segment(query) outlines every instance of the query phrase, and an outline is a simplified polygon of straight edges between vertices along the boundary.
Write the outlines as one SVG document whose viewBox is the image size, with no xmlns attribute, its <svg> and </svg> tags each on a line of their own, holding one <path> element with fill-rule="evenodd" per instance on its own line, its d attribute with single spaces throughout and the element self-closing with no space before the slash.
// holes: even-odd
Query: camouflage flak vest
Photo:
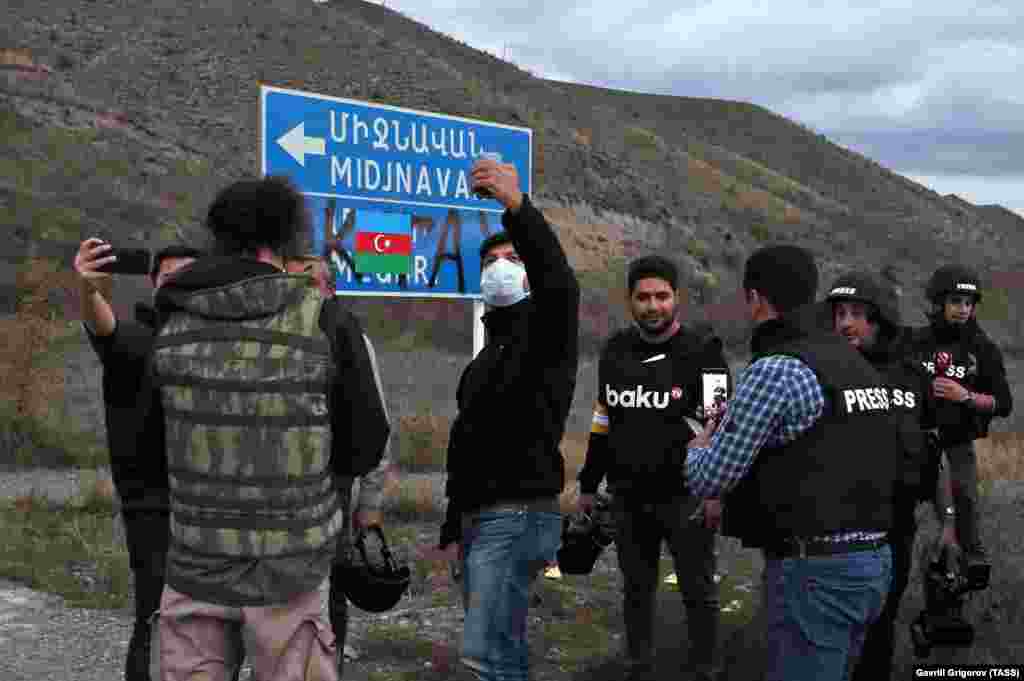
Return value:
<svg viewBox="0 0 1024 681">
<path fill-rule="evenodd" d="M 328 398 L 334 368 L 329 341 L 318 325 L 322 300 L 316 288 L 309 286 L 308 276 L 279 274 L 254 278 L 223 287 L 198 291 L 168 317 L 157 336 L 153 368 L 165 411 L 171 510 L 171 538 L 194 552 L 218 556 L 255 558 L 313 553 L 335 537 L 345 519 L 330 469 L 331 438 Z"/>
</svg>

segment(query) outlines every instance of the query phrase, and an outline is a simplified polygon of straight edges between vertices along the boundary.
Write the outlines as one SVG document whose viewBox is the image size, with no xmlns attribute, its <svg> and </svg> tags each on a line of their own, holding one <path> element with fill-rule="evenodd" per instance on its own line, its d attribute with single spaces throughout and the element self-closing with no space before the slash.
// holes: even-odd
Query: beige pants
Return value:
<svg viewBox="0 0 1024 681">
<path fill-rule="evenodd" d="M 165 586 L 158 612 L 154 615 L 151 660 L 152 681 L 229 681 L 242 660 L 243 651 L 252 664 L 254 681 L 339 681 L 335 638 L 328 623 L 322 619 L 320 594 L 316 591 L 303 594 L 287 603 L 262 607 L 233 607 L 201 602 Z"/>
</svg>

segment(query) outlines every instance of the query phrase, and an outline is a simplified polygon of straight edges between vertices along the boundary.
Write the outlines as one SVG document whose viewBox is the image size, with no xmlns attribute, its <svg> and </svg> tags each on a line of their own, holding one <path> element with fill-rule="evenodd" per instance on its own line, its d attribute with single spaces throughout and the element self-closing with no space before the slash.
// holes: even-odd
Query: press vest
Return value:
<svg viewBox="0 0 1024 681">
<path fill-rule="evenodd" d="M 783 446 L 764 448 L 758 453 L 750 472 L 727 496 L 725 504 L 730 522 L 723 526 L 723 533 L 741 538 L 746 546 L 764 546 L 766 542 L 787 537 L 814 537 L 850 531 L 885 531 L 891 526 L 893 486 L 902 454 L 898 435 L 891 416 L 892 400 L 883 378 L 855 351 L 839 338 L 807 337 L 785 342 L 754 358 L 776 355 L 795 356 L 814 371 L 825 395 L 825 407 L 821 417 L 795 440 Z"/>
<path fill-rule="evenodd" d="M 940 353 L 948 353 L 950 360 L 947 367 L 941 372 L 941 376 L 955 381 L 971 391 L 976 391 L 979 378 L 979 367 L 978 354 L 972 350 L 967 343 L 958 342 L 950 343 L 938 343 L 928 327 L 918 331 L 915 356 L 921 367 L 933 378 L 939 377 L 940 366 L 938 360 Z M 944 442 L 951 445 L 968 442 L 981 436 L 981 427 L 975 410 L 969 406 L 937 398 L 935 409 L 938 428 Z"/>
<path fill-rule="evenodd" d="M 890 394 L 891 410 L 896 419 L 903 451 L 901 477 L 903 484 L 916 489 L 926 479 L 932 479 L 933 475 L 923 475 L 927 467 L 938 464 L 932 458 L 928 446 L 926 431 L 925 416 L 928 397 L 924 392 L 928 387 L 925 373 L 911 358 L 901 358 L 896 360 L 872 363 L 888 384 Z"/>
<path fill-rule="evenodd" d="M 334 371 L 329 340 L 317 326 L 322 302 L 319 292 L 301 275 L 269 275 L 199 292 L 188 300 L 188 311 L 174 311 L 160 330 L 155 345 L 154 370 L 165 410 L 172 538 L 195 552 L 218 556 L 257 558 L 312 553 L 331 540 L 341 528 L 344 517 L 330 468 L 331 430 L 329 421 L 328 390 Z"/>
</svg>

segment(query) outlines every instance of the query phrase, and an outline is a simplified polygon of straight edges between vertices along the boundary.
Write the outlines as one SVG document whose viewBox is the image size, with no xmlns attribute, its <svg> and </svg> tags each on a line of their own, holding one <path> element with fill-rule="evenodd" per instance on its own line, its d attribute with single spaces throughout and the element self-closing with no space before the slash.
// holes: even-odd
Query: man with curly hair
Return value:
<svg viewBox="0 0 1024 681">
<path fill-rule="evenodd" d="M 321 615 L 320 588 L 335 561 L 339 533 L 343 533 L 353 478 L 371 472 L 380 462 L 391 430 L 359 322 L 333 297 L 325 299 L 309 275 L 287 273 L 287 257 L 297 255 L 300 236 L 309 233 L 310 220 L 303 196 L 285 179 L 270 177 L 237 182 L 218 193 L 205 221 L 214 239 L 213 255 L 196 263 L 160 290 L 156 300 L 158 329 L 152 365 L 164 410 L 171 507 L 171 535 L 165 587 L 154 626 L 153 676 L 165 681 L 201 678 L 217 681 L 228 679 L 239 665 L 243 645 L 257 678 L 289 681 L 338 680 L 338 652 L 331 626 Z"/>
</svg>

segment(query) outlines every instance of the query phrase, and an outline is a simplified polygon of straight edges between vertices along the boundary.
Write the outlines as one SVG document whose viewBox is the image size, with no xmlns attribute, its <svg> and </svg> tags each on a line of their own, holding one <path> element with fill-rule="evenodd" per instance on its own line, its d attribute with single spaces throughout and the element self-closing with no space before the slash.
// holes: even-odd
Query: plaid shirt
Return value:
<svg viewBox="0 0 1024 681">
<path fill-rule="evenodd" d="M 713 436 L 710 447 L 690 449 L 686 459 L 687 485 L 695 496 L 715 498 L 730 490 L 745 476 L 761 448 L 780 446 L 792 442 L 814 424 L 824 411 L 825 403 L 824 394 L 815 374 L 807 365 L 795 358 L 780 356 L 768 356 L 755 361 L 744 372 L 737 388 L 735 397 L 729 402 L 725 418 Z M 842 541 L 879 538 L 885 534 L 878 532 L 856 532 L 826 536 L 819 539 Z"/>
</svg>

